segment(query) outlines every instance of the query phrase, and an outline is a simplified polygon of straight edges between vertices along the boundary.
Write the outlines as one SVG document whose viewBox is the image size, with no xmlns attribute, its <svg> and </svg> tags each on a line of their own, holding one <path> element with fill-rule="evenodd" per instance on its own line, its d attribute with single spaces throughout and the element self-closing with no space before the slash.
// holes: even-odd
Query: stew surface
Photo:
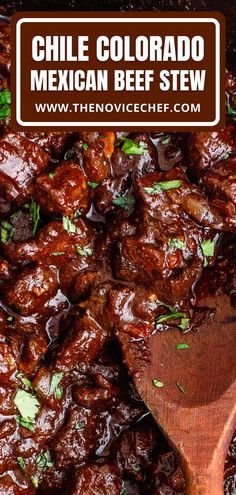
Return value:
<svg viewBox="0 0 236 495">
<path fill-rule="evenodd" d="M 12 130 L 10 120 L 10 36 L 8 23 L 1 21 L 0 29 L 0 261 L 0 495 L 185 495 L 185 483 L 178 460 L 136 392 L 124 361 L 124 352 L 128 347 L 132 368 L 139 374 L 147 363 L 151 337 L 154 332 L 168 331 L 178 326 L 183 333 L 178 352 L 185 352 L 184 332 L 198 330 L 199 325 L 206 324 L 215 316 L 211 308 L 199 308 L 197 300 L 205 294 L 226 294 L 232 306 L 236 306 L 236 86 L 233 68 L 226 72 L 226 106 L 227 118 L 225 128 L 218 132 L 182 133 L 134 133 L 106 132 L 17 133 Z M 225 466 L 225 495 L 236 495 L 236 435 L 230 446 Z M 157 390 L 164 385 L 154 376 L 153 385 Z M 179 393 L 188 393 L 180 386 Z"/>
</svg>

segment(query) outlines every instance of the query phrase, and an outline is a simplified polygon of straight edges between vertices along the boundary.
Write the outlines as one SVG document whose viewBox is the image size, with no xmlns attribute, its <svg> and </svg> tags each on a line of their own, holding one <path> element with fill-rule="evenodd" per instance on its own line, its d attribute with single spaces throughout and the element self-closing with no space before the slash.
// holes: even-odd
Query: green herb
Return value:
<svg viewBox="0 0 236 495">
<path fill-rule="evenodd" d="M 138 142 L 136 142 L 130 139 L 125 138 L 121 138 L 118 143 L 123 142 L 121 149 L 125 154 L 132 155 L 139 155 L 147 153 L 148 150 L 146 149 L 148 148 L 147 144 L 142 141 Z"/>
<path fill-rule="evenodd" d="M 153 185 L 149 187 L 144 187 L 144 191 L 149 194 L 158 194 L 162 192 L 162 190 L 168 190 L 175 189 L 179 188 L 182 184 L 182 181 L 180 180 L 173 180 L 171 181 L 157 182 L 153 183 Z"/>
<path fill-rule="evenodd" d="M 20 416 L 17 416 L 15 419 L 17 423 L 18 424 L 22 427 L 26 428 L 27 429 L 32 432 L 34 431 L 34 422 L 28 418 L 24 418 Z"/>
<path fill-rule="evenodd" d="M 52 376 L 50 387 L 49 395 L 53 395 L 52 394 L 55 390 L 56 397 L 57 395 L 57 389 L 64 375 L 63 371 L 58 373 L 54 373 Z M 58 394 L 60 395 L 60 393 Z M 60 398 L 62 397 L 58 397 Z"/>
<path fill-rule="evenodd" d="M 32 200 L 30 207 L 30 214 L 34 223 L 33 234 L 33 236 L 35 236 L 37 232 L 40 219 L 40 206 L 34 201 L 36 200 Z"/>
<path fill-rule="evenodd" d="M 135 204 L 135 198 L 131 196 L 126 196 L 122 197 L 118 197 L 114 199 L 113 199 L 112 203 L 115 205 L 120 207 L 126 210 L 127 210 Z"/>
<path fill-rule="evenodd" d="M 73 224 L 68 216 L 63 216 L 62 220 L 64 229 L 70 233 L 76 233 L 77 230 L 75 225 Z"/>
<path fill-rule="evenodd" d="M 30 478 L 33 485 L 36 489 L 39 487 L 39 481 L 38 477 L 34 476 L 30 476 L 32 477 Z"/>
<path fill-rule="evenodd" d="M 161 315 L 156 321 L 156 323 L 157 325 L 169 320 L 170 319 L 175 319 L 184 318 L 186 316 L 185 313 L 181 312 L 171 312 L 173 313 L 164 314 L 166 315 Z"/>
<path fill-rule="evenodd" d="M 188 349 L 189 347 L 189 345 L 185 343 L 178 343 L 177 345 L 176 343 L 176 348 L 177 350 L 182 349 Z"/>
<path fill-rule="evenodd" d="M 51 254 L 54 256 L 58 256 L 63 255 L 66 253 L 64 252 L 52 252 Z"/>
<path fill-rule="evenodd" d="M 11 224 L 5 221 L 2 221 L 1 223 L 4 229 L 5 228 L 7 230 L 12 230 L 12 228 L 13 228 Z"/>
<path fill-rule="evenodd" d="M 85 422 L 83 421 L 78 421 L 75 426 L 75 429 L 78 430 L 84 429 L 85 425 Z"/>
<path fill-rule="evenodd" d="M 184 242 L 181 239 L 177 238 L 173 238 L 169 240 L 168 244 L 170 248 L 176 248 L 182 250 L 184 250 L 185 246 Z"/>
<path fill-rule="evenodd" d="M 220 260 L 223 259 L 223 255 L 218 255 L 218 259 Z"/>
<path fill-rule="evenodd" d="M 25 471 L 26 466 L 25 459 L 23 457 L 19 456 L 18 458 L 17 456 L 17 461 L 22 470 Z"/>
<path fill-rule="evenodd" d="M 1 242 L 5 244 L 7 243 L 8 239 L 8 231 L 6 229 L 2 228 L 1 231 Z"/>
<path fill-rule="evenodd" d="M 78 211 L 76 211 L 73 216 L 73 219 L 78 219 L 80 215 Z"/>
<path fill-rule="evenodd" d="M 36 465 L 38 469 L 43 469 L 47 467 L 50 468 L 52 468 L 54 465 L 53 461 L 52 461 L 48 452 L 45 452 L 38 455 L 37 454 L 36 461 Z"/>
<path fill-rule="evenodd" d="M 83 149 L 86 150 L 90 147 L 89 146 L 87 143 L 83 143 L 82 146 Z"/>
<path fill-rule="evenodd" d="M 127 490 L 124 488 L 123 487 L 119 495 L 128 495 Z"/>
<path fill-rule="evenodd" d="M 99 184 L 95 182 L 88 182 L 88 186 L 92 188 L 93 189 L 95 189 Z"/>
<path fill-rule="evenodd" d="M 2 243 L 5 243 L 12 237 L 14 230 L 13 226 L 9 223 L 5 221 L 2 221 L 1 223 L 2 227 L 1 232 L 1 239 Z"/>
<path fill-rule="evenodd" d="M 5 119 L 10 115 L 11 111 L 10 105 L 11 103 L 11 94 L 9 90 L 8 89 L 4 89 L 4 90 L 0 92 L 0 119 Z"/>
<path fill-rule="evenodd" d="M 48 172 L 48 177 L 51 178 L 52 178 L 56 175 L 55 172 L 50 172 L 49 174 Z"/>
<path fill-rule="evenodd" d="M 63 387 L 62 389 L 61 385 L 58 385 L 55 390 L 55 394 L 57 399 L 60 400 L 62 398 L 63 394 Z"/>
<path fill-rule="evenodd" d="M 153 385 L 158 388 L 160 388 L 164 387 L 164 383 L 154 378 L 152 380 Z"/>
<path fill-rule="evenodd" d="M 86 247 L 84 247 L 77 245 L 76 248 L 77 253 L 81 255 L 82 256 L 92 256 L 93 252 L 94 251 L 90 248 L 85 246 Z"/>
<path fill-rule="evenodd" d="M 13 321 L 13 317 L 12 316 L 8 316 L 7 319 L 8 322 L 12 322 Z"/>
<path fill-rule="evenodd" d="M 170 140 L 170 136 L 165 136 L 161 139 L 161 143 L 164 144 L 169 144 Z"/>
<path fill-rule="evenodd" d="M 183 318 L 181 318 L 180 323 L 178 326 L 181 330 L 185 330 L 188 326 L 190 321 L 190 319 L 185 317 Z"/>
<path fill-rule="evenodd" d="M 222 159 L 227 160 L 230 156 L 230 154 L 226 152 L 225 154 L 224 152 L 224 156 L 223 154 Z"/>
<path fill-rule="evenodd" d="M 34 421 L 40 407 L 40 404 L 36 396 L 33 395 L 29 393 L 22 389 L 18 389 L 14 398 L 14 403 L 20 413 L 21 417 L 25 420 L 30 420 L 31 422 Z"/>
<path fill-rule="evenodd" d="M 231 106 L 229 102 L 228 101 L 226 102 L 227 112 L 228 116 L 234 121 L 236 120 L 236 112 Z"/>
<path fill-rule="evenodd" d="M 132 466 L 132 470 L 136 473 L 140 472 L 141 468 L 142 467 L 138 464 L 136 464 Z"/>
<path fill-rule="evenodd" d="M 25 376 L 23 373 L 19 372 L 18 372 L 16 376 L 25 386 L 33 389 L 33 386 L 30 380 L 26 377 Z"/>
<path fill-rule="evenodd" d="M 209 239 L 204 241 L 200 244 L 201 248 L 204 258 L 204 262 L 203 266 L 206 267 L 208 264 L 207 257 L 212 257 L 214 256 L 215 244 L 212 240 Z"/>
<path fill-rule="evenodd" d="M 186 391 L 184 387 L 178 382 L 176 382 L 176 384 L 180 391 L 184 394 L 186 393 Z"/>
</svg>

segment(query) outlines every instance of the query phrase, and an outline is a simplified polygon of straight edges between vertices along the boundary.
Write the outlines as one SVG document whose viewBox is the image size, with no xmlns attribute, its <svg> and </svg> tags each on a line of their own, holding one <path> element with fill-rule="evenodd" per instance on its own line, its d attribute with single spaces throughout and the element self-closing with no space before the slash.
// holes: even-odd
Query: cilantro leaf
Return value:
<svg viewBox="0 0 236 495">
<path fill-rule="evenodd" d="M 26 428 L 27 429 L 32 432 L 34 431 L 34 421 L 33 421 L 29 418 L 22 418 L 21 416 L 17 416 L 15 419 L 17 423 L 18 424 L 22 427 Z"/>
<path fill-rule="evenodd" d="M 158 388 L 160 388 L 164 387 L 164 383 L 154 378 L 152 380 L 153 385 Z"/>
<path fill-rule="evenodd" d="M 19 412 L 23 421 L 31 420 L 30 421 L 30 423 L 34 421 L 37 414 L 39 412 L 40 404 L 36 396 L 33 395 L 29 393 L 22 389 L 18 389 L 16 393 L 13 401 Z"/>
<path fill-rule="evenodd" d="M 55 390 L 55 394 L 57 399 L 60 400 L 62 398 L 63 394 L 63 387 L 62 389 L 61 385 L 58 385 Z"/>
<path fill-rule="evenodd" d="M 176 248 L 182 250 L 184 250 L 185 246 L 184 242 L 181 239 L 177 238 L 173 238 L 169 240 L 168 245 L 171 248 Z"/>
<path fill-rule="evenodd" d="M 126 196 L 122 197 L 118 197 L 114 199 L 113 199 L 112 203 L 115 205 L 120 207 L 126 210 L 127 210 L 135 204 L 135 198 L 131 196 Z"/>
<path fill-rule="evenodd" d="M 211 239 L 209 239 L 204 241 L 200 244 L 202 251 L 203 255 L 206 257 L 212 257 L 214 256 L 215 244 Z"/>
<path fill-rule="evenodd" d="M 70 233 L 76 233 L 77 230 L 75 225 L 73 224 L 68 216 L 63 216 L 62 220 L 64 229 Z"/>
<path fill-rule="evenodd" d="M 51 382 L 50 386 L 49 395 L 52 395 L 53 392 L 57 390 L 56 389 L 60 383 L 64 375 L 63 371 L 58 373 L 54 373 L 52 376 Z"/>
<path fill-rule="evenodd" d="M 83 149 L 86 150 L 90 147 L 89 146 L 87 143 L 83 143 L 82 146 Z"/>
<path fill-rule="evenodd" d="M 164 315 L 159 316 L 156 321 L 156 325 L 160 324 L 167 321 L 171 319 L 178 319 L 183 318 L 187 315 L 185 313 L 181 312 L 171 312 L 173 313 L 168 313 Z"/>
<path fill-rule="evenodd" d="M 36 489 L 39 487 L 39 478 L 36 476 L 31 476 L 31 478 L 30 478 L 33 485 Z"/>
<path fill-rule="evenodd" d="M 95 189 L 99 184 L 96 182 L 88 182 L 88 186 L 92 188 L 93 189 Z"/>
<path fill-rule="evenodd" d="M 173 181 L 154 182 L 152 186 L 148 187 L 144 187 L 144 191 L 149 194 L 158 194 L 162 192 L 160 191 L 167 190 L 176 189 L 180 187 L 182 185 L 182 181 L 180 180 L 171 180 Z"/>
<path fill-rule="evenodd" d="M 28 379 L 23 373 L 19 372 L 16 376 L 25 386 L 29 388 L 33 388 L 31 381 L 29 380 Z"/>
<path fill-rule="evenodd" d="M 179 325 L 178 323 L 178 327 L 182 330 L 186 330 L 189 324 L 190 320 L 189 318 L 183 317 L 185 318 L 181 318 L 180 323 Z"/>
<path fill-rule="evenodd" d="M 136 142 L 130 139 L 126 138 L 121 138 L 121 139 L 118 144 L 120 144 L 120 142 L 123 142 L 121 149 L 125 154 L 132 155 L 139 155 L 144 154 L 148 152 L 148 147 L 146 143 L 142 141 L 138 142 Z"/>
<path fill-rule="evenodd" d="M 11 94 L 9 90 L 8 89 L 4 89 L 4 90 L 0 92 L 0 119 L 5 119 L 10 115 L 11 111 L 10 105 L 11 103 Z"/>
<path fill-rule="evenodd" d="M 77 430 L 84 429 L 85 425 L 85 422 L 83 421 L 78 421 L 75 426 L 76 431 Z"/>
<path fill-rule="evenodd" d="M 82 256 L 92 256 L 93 252 L 94 251 L 90 248 L 86 246 L 84 247 L 77 245 L 76 248 L 76 252 Z"/>
<path fill-rule="evenodd" d="M 33 235 L 34 237 L 36 234 L 38 229 L 38 225 L 40 220 L 40 206 L 34 201 L 36 200 L 32 200 L 29 210 L 33 221 L 34 222 Z"/>
<path fill-rule="evenodd" d="M 26 463 L 24 457 L 18 456 L 17 459 L 17 461 L 22 470 L 25 471 L 26 465 Z"/>
<path fill-rule="evenodd" d="M 176 343 L 176 348 L 177 350 L 188 349 L 189 347 L 189 345 L 185 343 L 178 343 L 177 345 Z"/>
<path fill-rule="evenodd" d="M 38 454 L 36 458 L 36 465 L 38 469 L 43 469 L 47 467 L 50 468 L 52 468 L 54 465 L 53 461 L 52 461 L 50 456 L 48 452 L 43 452 L 45 453 Z"/>
</svg>

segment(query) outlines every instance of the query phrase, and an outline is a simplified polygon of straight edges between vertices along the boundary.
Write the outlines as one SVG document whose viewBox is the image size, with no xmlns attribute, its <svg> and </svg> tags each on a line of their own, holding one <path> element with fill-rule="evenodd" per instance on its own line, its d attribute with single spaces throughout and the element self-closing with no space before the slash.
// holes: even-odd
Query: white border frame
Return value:
<svg viewBox="0 0 236 495">
<path fill-rule="evenodd" d="M 109 127 L 143 127 L 141 128 L 158 126 L 173 127 L 186 127 L 190 126 L 199 127 L 205 127 L 203 126 L 214 127 L 219 123 L 220 119 L 220 57 L 221 53 L 220 46 L 220 24 L 218 20 L 212 17 L 206 18 L 178 18 L 164 18 L 166 17 L 157 18 L 153 17 L 131 18 L 116 17 L 106 18 L 99 17 L 95 18 L 49 18 L 42 18 L 23 18 L 17 21 L 16 26 L 16 120 L 18 124 L 24 127 L 32 126 L 33 127 L 56 127 L 60 126 L 65 127 L 71 126 L 72 127 L 94 127 L 98 126 Z M 26 122 L 21 119 L 21 61 L 20 57 L 21 49 L 21 27 L 23 23 L 36 22 L 50 23 L 55 22 L 78 22 L 95 23 L 99 22 L 108 23 L 114 22 L 123 23 L 128 23 L 133 22 L 141 23 L 145 22 L 166 22 L 170 23 L 175 22 L 213 23 L 215 26 L 215 32 L 216 50 L 215 54 L 216 66 L 215 80 L 216 84 L 215 118 L 214 121 L 206 122 L 139 122 Z"/>
</svg>

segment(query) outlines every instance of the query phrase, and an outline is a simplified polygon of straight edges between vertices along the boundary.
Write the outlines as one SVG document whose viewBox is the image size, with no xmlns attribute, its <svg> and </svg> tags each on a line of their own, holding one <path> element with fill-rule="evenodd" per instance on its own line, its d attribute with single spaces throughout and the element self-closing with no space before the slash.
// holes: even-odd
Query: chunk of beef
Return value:
<svg viewBox="0 0 236 495">
<path fill-rule="evenodd" d="M 35 177 L 44 170 L 48 163 L 48 154 L 41 149 L 38 145 L 31 142 L 26 139 L 19 134 L 15 134 L 10 131 L 0 139 L 0 188 L 6 200 L 10 201 L 14 201 L 21 205 L 25 202 L 26 199 L 30 196 L 31 192 L 30 188 Z"/>
<path fill-rule="evenodd" d="M 86 133 L 85 138 L 88 138 L 89 142 L 82 142 L 82 139 L 76 143 L 76 147 L 78 151 L 83 153 L 84 165 L 85 172 L 91 182 L 92 181 L 99 182 L 109 176 L 110 168 L 109 160 L 114 150 L 115 136 L 114 132 L 102 132 L 96 140 L 96 133 Z"/>
<path fill-rule="evenodd" d="M 102 387 L 84 386 L 77 386 L 74 388 L 73 395 L 75 402 L 82 406 L 92 408 L 106 408 L 110 407 L 116 403 L 120 392 L 119 388 L 110 385 L 105 388 Z"/>
<path fill-rule="evenodd" d="M 52 300 L 57 293 L 58 289 L 57 271 L 43 264 L 39 264 L 34 267 L 25 267 L 21 272 L 17 273 L 13 279 L 9 281 L 4 290 L 4 299 L 7 304 L 15 309 L 20 314 L 24 316 L 44 312 L 50 313 L 52 306 Z"/>
<path fill-rule="evenodd" d="M 122 140 L 120 146 L 116 147 L 112 156 L 112 160 L 111 161 L 113 174 L 116 176 L 125 175 L 129 174 L 133 177 L 142 177 L 146 173 L 154 172 L 158 167 L 158 157 L 157 152 L 155 147 L 149 138 L 147 133 L 136 133 L 128 136 L 127 138 L 133 140 L 137 145 L 141 142 L 143 146 L 143 152 L 139 154 L 135 154 L 122 151 L 123 142 Z"/>
<path fill-rule="evenodd" d="M 90 455 L 94 455 L 99 445 L 99 440 L 106 422 L 102 417 L 88 409 L 73 406 L 68 411 L 65 424 L 57 433 L 52 442 L 52 447 L 56 461 L 56 466 L 63 469 L 71 465 L 78 465 L 88 459 Z"/>
<path fill-rule="evenodd" d="M 71 369 L 76 365 L 80 365 L 82 362 L 88 364 L 93 361 L 101 349 L 107 336 L 107 331 L 98 324 L 94 319 L 88 316 L 84 316 L 80 318 L 76 318 L 69 334 L 65 339 L 58 351 L 56 363 L 56 370 L 67 371 Z"/>
<path fill-rule="evenodd" d="M 196 170 L 197 172 L 201 173 L 201 171 L 211 166 L 220 159 L 222 158 L 225 153 L 230 153 L 236 150 L 236 134 L 235 125 L 228 121 L 225 128 L 219 131 L 209 132 L 199 132 L 190 134 L 188 146 L 187 150 L 188 156 L 189 167 Z"/>
<path fill-rule="evenodd" d="M 69 259 L 78 259 L 80 264 L 81 268 L 87 268 L 89 262 L 92 257 L 95 230 L 86 221 L 80 220 L 74 220 L 72 229 L 66 225 L 67 231 L 61 221 L 52 221 L 40 230 L 36 238 L 32 239 L 27 242 L 20 242 L 16 243 L 10 242 L 2 246 L 8 258 L 15 264 L 24 264 L 25 262 L 36 261 L 40 262 L 45 261 L 49 264 L 51 264 L 62 268 Z M 83 248 L 88 247 L 91 251 L 83 255 Z M 77 249 L 78 245 L 82 249 L 80 255 Z"/>
<path fill-rule="evenodd" d="M 215 196 L 232 203 L 236 206 L 236 158 L 234 157 L 227 160 L 221 161 L 205 174 L 203 178 L 203 182 L 211 196 Z"/>
<path fill-rule="evenodd" d="M 10 473 L 13 475 L 7 474 L 0 478 L 0 491 L 1 495 L 35 495 L 35 489 L 32 483 L 28 483 L 22 475 L 23 474 L 17 473 L 17 478 L 15 474 L 16 473 Z"/>
<path fill-rule="evenodd" d="M 28 132 L 24 135 L 31 141 L 37 144 L 42 148 L 54 158 L 63 158 L 63 154 L 71 147 L 76 137 L 76 133 L 66 132 L 53 132 L 36 131 L 32 132 Z"/>
<path fill-rule="evenodd" d="M 117 461 L 123 472 L 127 475 L 135 478 L 140 481 L 145 475 L 145 471 L 152 462 L 153 461 L 155 452 L 157 431 L 153 427 L 152 422 L 142 424 L 138 424 L 135 429 L 132 429 L 124 432 L 120 439 L 115 446 L 117 450 Z"/>
<path fill-rule="evenodd" d="M 121 476 L 119 469 L 116 464 L 108 463 L 92 463 L 94 464 L 89 464 L 80 468 L 76 471 L 75 480 L 73 486 L 70 490 L 68 495 L 120 495 L 122 487 L 122 483 Z"/>
<path fill-rule="evenodd" d="M 8 384 L 13 374 L 16 370 L 16 363 L 14 357 L 8 344 L 6 343 L 0 342 L 0 382 L 3 384 Z"/>
<path fill-rule="evenodd" d="M 13 401 L 15 393 L 15 390 L 10 388 L 9 385 L 4 385 L 6 386 L 1 385 L 0 388 L 0 414 L 4 416 L 8 416 L 12 415 L 16 413 L 16 409 L 14 404 Z"/>
<path fill-rule="evenodd" d="M 47 340 L 43 337 L 39 337 L 35 336 L 30 338 L 25 338 L 23 344 L 21 348 L 21 352 L 20 359 L 18 363 L 18 368 L 23 374 L 27 376 L 31 376 L 33 372 L 35 372 L 39 363 L 43 357 L 46 352 L 47 348 Z"/>
<path fill-rule="evenodd" d="M 64 161 L 54 171 L 47 174 L 40 175 L 36 180 L 35 189 L 35 196 L 38 202 L 44 211 L 50 214 L 57 214 L 57 213 L 73 217 L 75 213 L 79 213 L 86 212 L 89 207 L 88 188 L 85 174 L 83 172 L 77 164 L 71 161 Z"/>
</svg>

